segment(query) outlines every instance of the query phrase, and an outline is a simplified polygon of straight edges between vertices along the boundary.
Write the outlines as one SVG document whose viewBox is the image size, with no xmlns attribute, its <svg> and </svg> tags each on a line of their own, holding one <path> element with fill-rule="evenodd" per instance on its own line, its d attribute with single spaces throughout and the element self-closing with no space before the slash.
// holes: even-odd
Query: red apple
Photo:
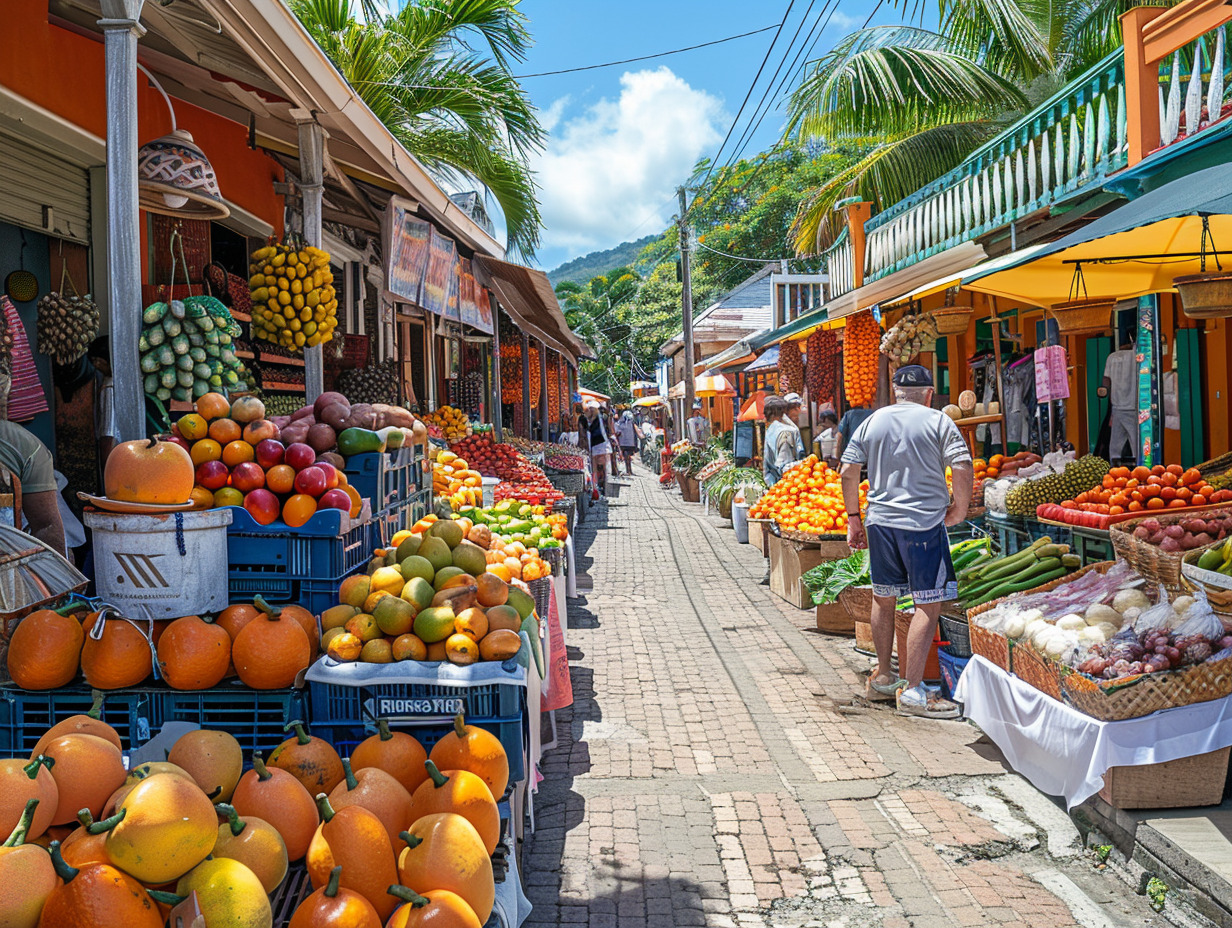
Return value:
<svg viewBox="0 0 1232 928">
<path fill-rule="evenodd" d="M 190 444 L 177 434 L 162 438 L 162 440 L 178 445 L 188 451 L 192 450 Z"/>
<path fill-rule="evenodd" d="M 217 491 L 228 484 L 229 474 L 228 468 L 219 460 L 202 462 L 197 468 L 195 474 L 196 483 L 212 491 Z"/>
<path fill-rule="evenodd" d="M 268 525 L 277 520 L 280 514 L 280 503 L 277 496 L 265 488 L 258 488 L 247 493 L 244 499 L 243 506 L 257 523 L 263 525 Z"/>
<path fill-rule="evenodd" d="M 337 469 L 330 463 L 323 461 L 319 461 L 313 466 L 320 469 L 324 472 L 326 480 L 326 490 L 333 490 L 340 486 L 340 479 Z"/>
<path fill-rule="evenodd" d="M 309 466 L 299 471 L 295 477 L 294 488 L 297 493 L 309 495 L 314 498 L 319 498 L 326 490 L 326 477 L 323 470 L 315 466 Z"/>
<path fill-rule="evenodd" d="M 277 440 L 281 431 L 271 421 L 262 418 L 246 423 L 242 435 L 243 439 L 254 446 L 265 440 Z"/>
<path fill-rule="evenodd" d="M 298 442 L 288 445 L 285 451 L 284 462 L 298 471 L 302 470 L 313 465 L 316 459 L 316 451 L 306 443 Z"/>
<path fill-rule="evenodd" d="M 322 495 L 318 501 L 318 510 L 328 508 L 332 508 L 340 510 L 344 512 L 349 512 L 352 504 L 350 497 L 346 492 L 340 489 L 329 489 Z"/>
<path fill-rule="evenodd" d="M 243 493 L 248 493 L 264 487 L 266 482 L 265 471 L 257 462 L 241 462 L 234 467 L 231 473 L 231 485 Z"/>
<path fill-rule="evenodd" d="M 255 455 L 256 461 L 263 469 L 268 470 L 283 463 L 286 449 L 280 441 L 273 439 L 266 439 L 258 443 L 255 448 Z"/>
</svg>

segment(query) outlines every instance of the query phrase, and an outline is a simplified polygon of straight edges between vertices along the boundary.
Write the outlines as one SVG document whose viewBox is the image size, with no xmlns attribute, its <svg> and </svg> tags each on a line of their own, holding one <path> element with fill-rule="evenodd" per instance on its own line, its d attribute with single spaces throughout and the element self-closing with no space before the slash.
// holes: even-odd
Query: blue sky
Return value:
<svg viewBox="0 0 1232 928">
<path fill-rule="evenodd" d="M 771 31 L 712 47 L 640 63 L 523 81 L 551 137 L 544 155 L 536 160 L 545 228 L 537 263 L 549 269 L 568 259 L 662 230 L 675 212 L 675 190 L 700 157 L 714 156 L 775 34 Z M 788 2 L 738 3 L 733 0 L 583 0 L 522 0 L 536 44 L 518 74 L 538 73 L 651 54 L 773 25 L 782 18 Z M 841 2 L 813 51 L 815 57 L 862 23 L 870 6 L 859 0 Z M 740 134 L 810 3 L 796 0 L 783 34 L 735 135 Z M 773 145 L 782 128 L 782 109 L 777 106 L 761 123 L 745 151 L 750 155 Z M 827 3 L 816 3 L 801 34 L 802 39 Z"/>
</svg>

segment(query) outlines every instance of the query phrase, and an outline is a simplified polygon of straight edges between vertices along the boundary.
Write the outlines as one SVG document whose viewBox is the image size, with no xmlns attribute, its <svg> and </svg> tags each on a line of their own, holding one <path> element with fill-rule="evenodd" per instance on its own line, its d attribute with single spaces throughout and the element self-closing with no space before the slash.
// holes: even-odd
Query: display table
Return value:
<svg viewBox="0 0 1232 928">
<path fill-rule="evenodd" d="M 970 659 L 958 684 L 954 699 L 964 704 L 967 718 L 976 723 L 1001 750 L 1011 766 L 1044 793 L 1063 797 L 1070 808 L 1100 792 L 1110 768 L 1158 764 L 1212 752 L 1232 746 L 1232 697 L 1158 712 L 1142 718 L 1110 722 L 1098 721 L 1050 697 L 977 655 Z"/>
</svg>

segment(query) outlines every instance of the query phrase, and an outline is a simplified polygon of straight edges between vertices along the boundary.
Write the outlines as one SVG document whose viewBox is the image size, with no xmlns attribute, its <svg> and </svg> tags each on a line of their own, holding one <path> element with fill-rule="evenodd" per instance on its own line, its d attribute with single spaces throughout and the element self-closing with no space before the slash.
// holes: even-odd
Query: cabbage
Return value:
<svg viewBox="0 0 1232 928">
<path fill-rule="evenodd" d="M 1087 609 L 1084 616 L 1087 625 L 1098 625 L 1104 622 L 1114 624 L 1119 628 L 1122 621 L 1122 615 L 1111 607 L 1098 602 Z"/>
</svg>

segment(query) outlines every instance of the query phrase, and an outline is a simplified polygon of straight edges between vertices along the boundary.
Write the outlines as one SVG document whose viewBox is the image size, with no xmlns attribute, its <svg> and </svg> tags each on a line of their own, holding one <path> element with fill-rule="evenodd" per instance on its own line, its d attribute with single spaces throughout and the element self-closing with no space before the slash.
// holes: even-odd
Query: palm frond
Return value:
<svg viewBox="0 0 1232 928">
<path fill-rule="evenodd" d="M 422 0 L 409 4 L 390 21 L 389 27 L 415 46 L 442 50 L 452 45 L 470 50 L 469 38 L 473 36 L 481 40 L 501 69 L 508 71 L 512 63 L 523 61 L 531 43 L 526 16 L 519 10 L 519 0 Z"/>
<path fill-rule="evenodd" d="M 1064 27 L 1064 46 L 1066 50 L 1066 59 L 1062 64 L 1061 70 L 1068 75 L 1078 74 L 1094 65 L 1112 52 L 1122 47 L 1122 33 L 1120 16 L 1133 7 L 1142 5 L 1157 6 L 1173 6 L 1178 0 L 1093 0 L 1080 0 L 1071 4 L 1074 8 L 1072 16 L 1067 17 Z"/>
<path fill-rule="evenodd" d="M 1020 0 L 941 0 L 939 7 L 941 22 L 940 30 L 953 44 L 953 49 L 974 61 L 978 61 L 990 71 L 1012 80 L 1028 80 L 1054 67 L 1053 51 L 1047 37 L 1051 32 L 1052 11 L 1066 6 L 1066 0 L 1038 3 L 1035 11 L 1039 20 L 1030 15 L 1031 3 Z M 1040 19 L 1049 25 L 1042 31 Z"/>
<path fill-rule="evenodd" d="M 842 199 L 854 195 L 875 204 L 875 211 L 897 202 L 958 165 L 974 149 L 1001 130 L 1001 124 L 990 121 L 975 121 L 938 126 L 883 142 L 861 160 L 818 188 L 802 203 L 792 228 L 792 238 L 797 255 L 818 255 L 831 245 L 841 226 L 834 206 Z"/>
<path fill-rule="evenodd" d="M 911 26 L 882 26 L 858 31 L 842 41 L 816 63 L 791 97 L 785 138 L 833 138 L 874 135 L 895 136 L 950 122 L 971 120 L 1023 105 L 1022 93 L 1014 85 L 961 53 L 946 36 Z"/>
</svg>

